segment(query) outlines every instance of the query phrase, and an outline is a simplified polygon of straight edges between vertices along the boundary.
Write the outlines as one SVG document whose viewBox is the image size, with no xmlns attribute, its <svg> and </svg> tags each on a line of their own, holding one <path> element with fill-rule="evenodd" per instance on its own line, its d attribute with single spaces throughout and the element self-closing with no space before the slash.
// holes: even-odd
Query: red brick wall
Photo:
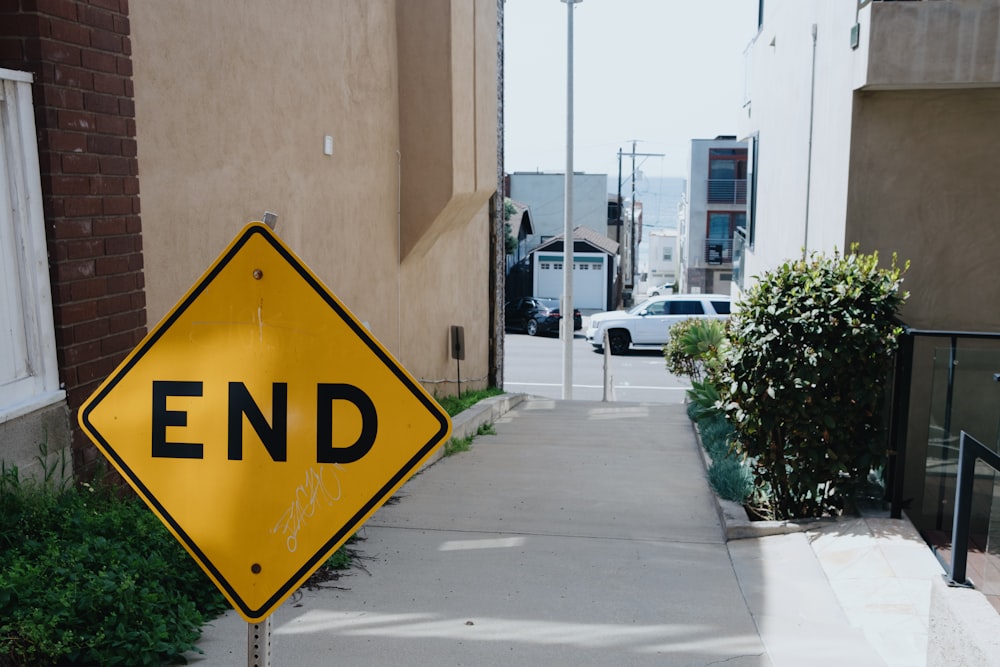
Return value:
<svg viewBox="0 0 1000 667">
<path fill-rule="evenodd" d="M 128 0 L 0 0 L 0 67 L 32 72 L 36 80 L 33 86 L 46 231 L 48 242 L 60 379 L 66 389 L 74 427 L 74 468 L 84 473 L 99 455 L 76 427 L 76 409 L 146 333 L 146 320 Z"/>
</svg>

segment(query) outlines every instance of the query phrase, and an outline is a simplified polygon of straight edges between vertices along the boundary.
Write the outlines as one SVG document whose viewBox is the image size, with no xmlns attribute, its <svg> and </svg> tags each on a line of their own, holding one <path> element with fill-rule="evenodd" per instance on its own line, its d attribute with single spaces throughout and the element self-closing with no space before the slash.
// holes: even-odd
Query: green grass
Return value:
<svg viewBox="0 0 1000 667">
<path fill-rule="evenodd" d="M 476 437 L 484 435 L 496 435 L 495 429 L 492 423 L 487 423 L 480 426 L 475 434 L 462 438 L 452 438 L 445 444 L 444 453 L 445 457 L 451 456 L 460 452 L 468 451 L 471 447 L 472 442 Z"/>
<path fill-rule="evenodd" d="M 503 394 L 503 390 L 495 387 L 464 392 L 461 396 L 435 396 L 435 400 L 445 409 L 449 416 L 453 417 L 483 400 L 495 396 Z M 468 451 L 475 437 L 482 435 L 496 435 L 492 424 L 488 423 L 480 426 L 476 434 L 461 438 L 451 438 L 444 446 L 444 456 L 448 457 L 458 453 Z"/>
<path fill-rule="evenodd" d="M 443 456 L 448 457 L 458 453 L 468 451 L 475 436 L 468 436 L 463 438 L 452 438 L 445 444 Z"/>
<path fill-rule="evenodd" d="M 495 387 L 484 389 L 467 391 L 458 396 L 435 396 L 435 400 L 440 404 L 451 417 L 453 417 L 483 400 L 490 397 L 503 394 L 503 390 Z"/>
</svg>

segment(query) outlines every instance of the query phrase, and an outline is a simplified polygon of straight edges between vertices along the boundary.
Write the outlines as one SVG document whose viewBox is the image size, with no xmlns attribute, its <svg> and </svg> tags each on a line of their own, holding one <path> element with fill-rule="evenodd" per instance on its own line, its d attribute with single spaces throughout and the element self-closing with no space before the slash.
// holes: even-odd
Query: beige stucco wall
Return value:
<svg viewBox="0 0 1000 667">
<path fill-rule="evenodd" d="M 1000 192 L 991 176 L 997 164 L 996 146 L 1000 145 L 1000 89 L 859 92 L 856 98 L 846 239 L 883 253 L 897 252 L 900 258 L 912 261 L 904 285 L 911 295 L 902 312 L 904 320 L 913 327 L 971 331 L 1000 331 L 1000 312 L 990 306 L 1000 301 L 1000 283 L 996 278 L 997 212 L 1000 208 Z"/>
<path fill-rule="evenodd" d="M 151 327 L 168 311 L 247 221 L 260 219 L 266 209 L 278 213 L 277 233 L 417 379 L 455 378 L 454 364 L 448 357 L 447 324 L 465 325 L 467 354 L 462 378 L 486 378 L 488 359 L 488 199 L 496 184 L 496 3 L 473 0 L 431 0 L 426 3 L 385 0 L 303 0 L 290 6 L 265 0 L 176 0 L 131 4 L 137 135 L 148 314 Z M 482 176 L 476 150 L 482 137 L 491 137 L 492 183 Z M 454 155 L 455 134 L 471 158 Z M 323 155 L 326 135 L 333 137 L 333 156 Z M 454 384 L 426 385 L 449 394 Z M 493 77 L 488 96 L 481 81 Z"/>
</svg>

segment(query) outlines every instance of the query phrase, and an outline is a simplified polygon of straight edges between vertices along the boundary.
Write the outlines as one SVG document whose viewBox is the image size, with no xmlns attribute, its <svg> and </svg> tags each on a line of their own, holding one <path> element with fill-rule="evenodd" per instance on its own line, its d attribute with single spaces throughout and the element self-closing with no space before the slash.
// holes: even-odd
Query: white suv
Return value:
<svg viewBox="0 0 1000 667">
<path fill-rule="evenodd" d="M 607 332 L 611 354 L 623 354 L 634 348 L 660 348 L 669 340 L 669 328 L 679 322 L 692 317 L 702 317 L 725 320 L 730 314 L 731 299 L 729 295 L 711 294 L 675 294 L 650 298 L 627 311 L 604 312 L 592 315 L 586 334 L 587 339 L 598 352 L 603 349 L 605 332 Z"/>
</svg>

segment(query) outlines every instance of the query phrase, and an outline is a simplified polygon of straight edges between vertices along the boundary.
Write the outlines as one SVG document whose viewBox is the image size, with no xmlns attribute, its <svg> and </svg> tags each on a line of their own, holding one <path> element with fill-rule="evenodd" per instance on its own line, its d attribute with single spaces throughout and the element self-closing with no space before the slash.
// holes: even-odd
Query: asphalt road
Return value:
<svg viewBox="0 0 1000 667">
<path fill-rule="evenodd" d="M 506 333 L 505 345 L 504 389 L 508 392 L 518 392 L 556 399 L 563 399 L 563 342 L 556 337 L 542 336 L 531 337 L 525 334 Z M 690 385 L 687 379 L 672 375 L 666 369 L 661 352 L 657 350 L 641 350 L 618 356 L 609 356 L 609 371 L 612 379 L 613 391 L 611 400 L 637 402 L 670 403 L 683 403 L 684 392 Z M 583 332 L 577 331 L 573 344 L 572 400 L 602 401 L 604 396 L 604 354 L 596 352 L 583 336 Z"/>
</svg>

